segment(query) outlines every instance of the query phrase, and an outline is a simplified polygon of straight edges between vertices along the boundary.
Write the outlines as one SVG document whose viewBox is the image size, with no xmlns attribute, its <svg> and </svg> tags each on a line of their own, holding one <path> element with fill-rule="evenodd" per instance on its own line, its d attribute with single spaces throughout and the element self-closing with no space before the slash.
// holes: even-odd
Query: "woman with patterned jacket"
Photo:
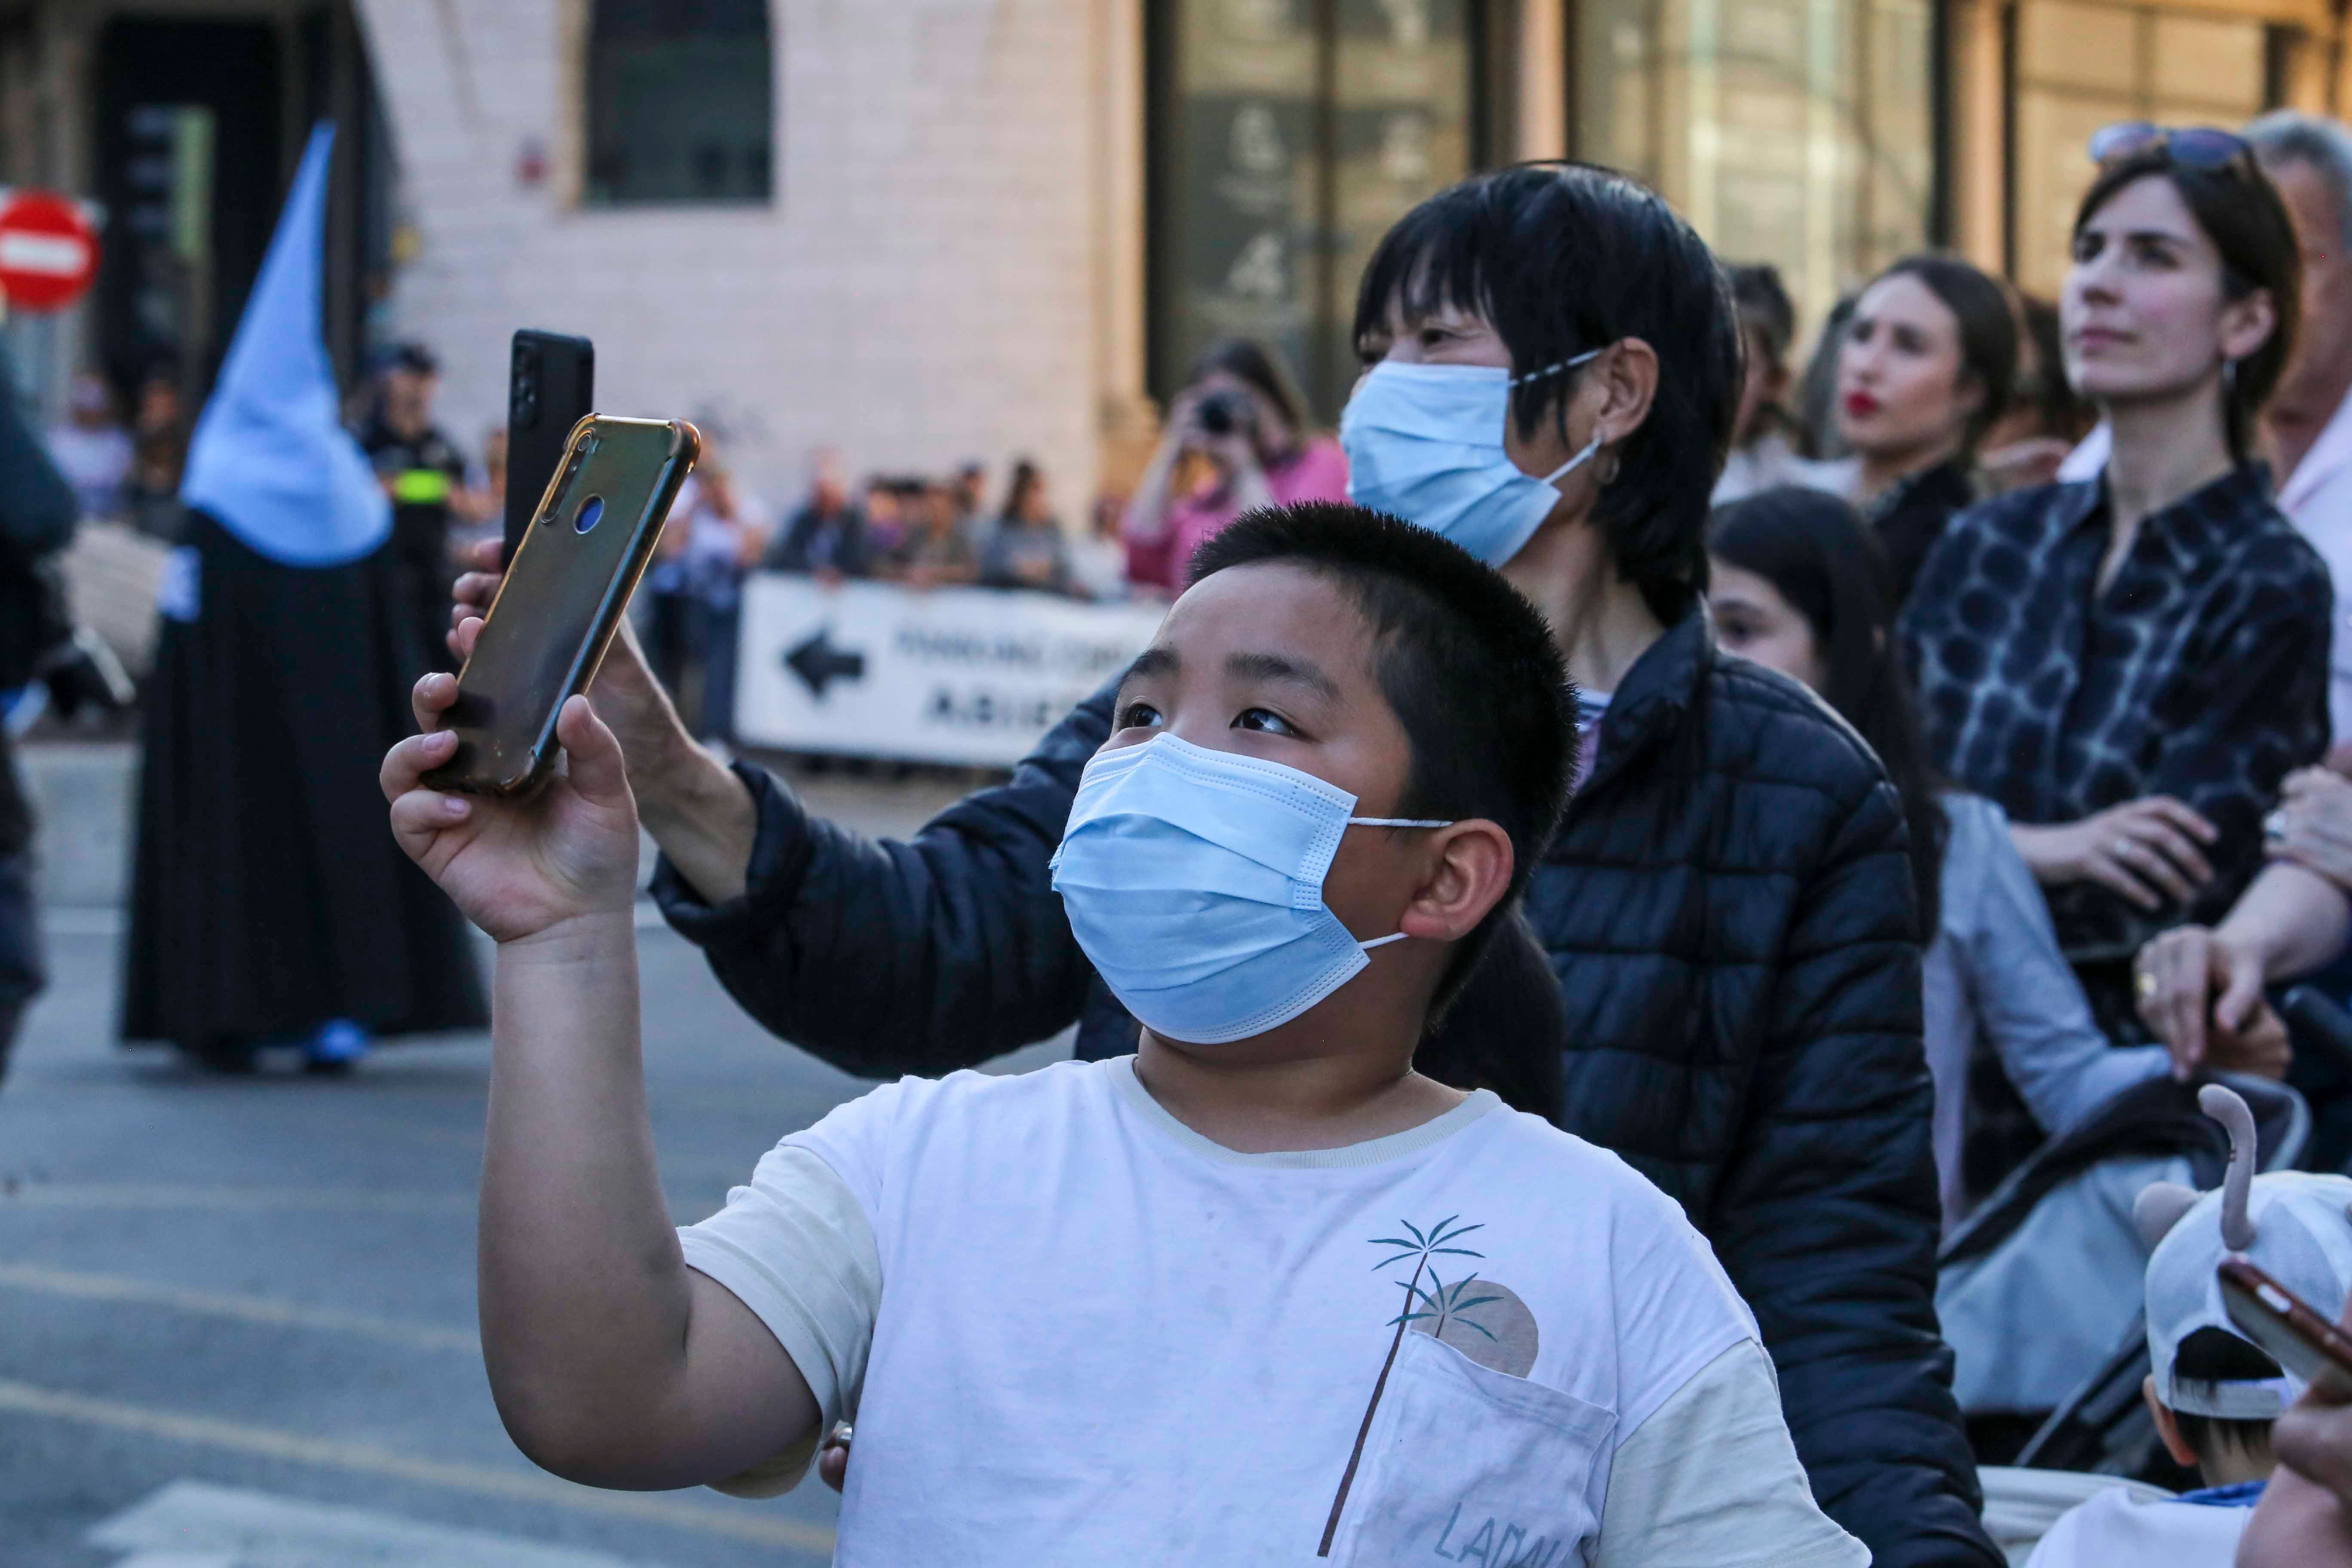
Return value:
<svg viewBox="0 0 2352 1568">
<path fill-rule="evenodd" d="M 2221 131 L 2170 132 L 2133 124 L 2103 131 L 2091 148 L 2103 168 L 2079 207 L 2062 309 L 2069 377 L 2113 425 L 2116 446 L 2101 477 L 2003 495 L 1960 516 L 1927 560 L 1902 626 L 1933 763 L 1949 778 L 2003 807 L 2020 853 L 2045 891 L 2060 941 L 2109 1037 L 2137 1037 L 2130 960 L 2149 937 L 2178 923 L 2217 920 L 2262 865 L 2261 820 L 2290 770 L 2319 760 L 2328 745 L 2326 691 L 2331 589 L 2325 563 L 2273 503 L 2267 471 L 2251 450 L 2255 416 L 2286 360 L 2295 327 L 2300 268 L 2294 234 L 2279 196 L 2240 139 Z"/>
</svg>

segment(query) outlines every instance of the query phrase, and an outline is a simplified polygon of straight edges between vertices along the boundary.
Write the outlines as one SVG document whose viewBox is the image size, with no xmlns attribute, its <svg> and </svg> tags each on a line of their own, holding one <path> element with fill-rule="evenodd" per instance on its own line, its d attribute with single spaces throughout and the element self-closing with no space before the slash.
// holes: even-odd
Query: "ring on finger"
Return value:
<svg viewBox="0 0 2352 1568">
<path fill-rule="evenodd" d="M 2155 996 L 2158 989 L 2158 983 L 2155 974 L 2150 969 L 2143 967 L 2137 970 L 2135 976 L 2136 994 L 2142 1000 L 2147 1000 Z"/>
<path fill-rule="evenodd" d="M 2262 824 L 2263 835 L 2266 843 L 2276 843 L 2284 840 L 2286 836 L 2286 823 L 2284 809 L 2271 811 L 2264 816 Z"/>
<path fill-rule="evenodd" d="M 2117 837 L 2111 846 L 2110 852 L 2112 857 L 2118 859 L 2130 859 L 2136 856 L 2138 847 L 2136 841 L 2127 837 Z"/>
</svg>

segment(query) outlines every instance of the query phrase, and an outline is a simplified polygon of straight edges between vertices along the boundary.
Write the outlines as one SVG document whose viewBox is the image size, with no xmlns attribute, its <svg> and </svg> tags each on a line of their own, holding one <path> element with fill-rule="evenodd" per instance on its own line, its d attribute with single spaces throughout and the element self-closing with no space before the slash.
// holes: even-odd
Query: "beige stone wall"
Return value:
<svg viewBox="0 0 2352 1568">
<path fill-rule="evenodd" d="M 1105 178 L 1106 125 L 1140 107 L 1122 77 L 1115 22 L 1129 0 L 772 0 L 778 88 L 774 202 L 769 208 L 587 209 L 577 206 L 580 0 L 360 0 L 419 247 L 390 301 L 395 330 L 427 341 L 444 355 L 447 424 L 470 445 L 502 416 L 508 334 L 522 324 L 590 333 L 597 342 L 600 401 L 610 413 L 712 415 L 736 434 L 736 466 L 779 504 L 793 499 L 813 444 L 842 445 L 854 468 L 940 468 L 978 456 L 997 470 L 1021 452 L 1046 463 L 1066 516 L 1075 521 L 1093 487 L 1102 411 L 1119 400 L 1127 356 L 1103 353 L 1106 314 L 1141 309 L 1105 237 L 1120 231 L 1104 201 L 1140 202 L 1139 181 Z M 522 150 L 534 142 L 549 150 L 551 176 L 535 188 L 518 182 Z"/>
</svg>

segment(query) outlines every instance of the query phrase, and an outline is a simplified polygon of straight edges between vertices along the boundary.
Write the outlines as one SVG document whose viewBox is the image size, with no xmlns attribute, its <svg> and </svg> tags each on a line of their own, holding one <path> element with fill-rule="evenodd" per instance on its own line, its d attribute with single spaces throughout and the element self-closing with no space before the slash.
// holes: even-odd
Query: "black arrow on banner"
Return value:
<svg viewBox="0 0 2352 1568">
<path fill-rule="evenodd" d="M 815 700 L 824 700 L 828 687 L 836 680 L 860 680 L 866 672 L 866 659 L 863 653 L 836 647 L 830 640 L 830 627 L 820 627 L 815 633 L 789 650 L 782 661 L 803 682 Z"/>
</svg>

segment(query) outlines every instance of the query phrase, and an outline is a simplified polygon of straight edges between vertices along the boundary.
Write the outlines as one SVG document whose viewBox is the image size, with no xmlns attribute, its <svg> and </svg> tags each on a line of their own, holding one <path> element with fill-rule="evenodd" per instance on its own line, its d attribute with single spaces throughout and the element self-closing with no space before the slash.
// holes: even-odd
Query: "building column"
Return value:
<svg viewBox="0 0 2352 1568">
<path fill-rule="evenodd" d="M 1143 0 L 1096 0 L 1097 32 L 1094 157 L 1096 370 L 1100 485 L 1112 493 L 1125 493 L 1139 475 L 1157 437 L 1159 415 L 1148 390 L 1149 300 L 1146 277 L 1148 237 L 1147 50 Z"/>
<path fill-rule="evenodd" d="M 1947 16 L 1950 101 L 1953 120 L 1950 137 L 1953 245 L 1968 260 L 1995 276 L 2006 275 L 2007 267 L 2006 0 L 1951 0 Z"/>
<path fill-rule="evenodd" d="M 1516 150 L 1519 159 L 1559 158 L 1569 155 L 1567 0 L 1522 0 L 1517 8 Z"/>
</svg>

